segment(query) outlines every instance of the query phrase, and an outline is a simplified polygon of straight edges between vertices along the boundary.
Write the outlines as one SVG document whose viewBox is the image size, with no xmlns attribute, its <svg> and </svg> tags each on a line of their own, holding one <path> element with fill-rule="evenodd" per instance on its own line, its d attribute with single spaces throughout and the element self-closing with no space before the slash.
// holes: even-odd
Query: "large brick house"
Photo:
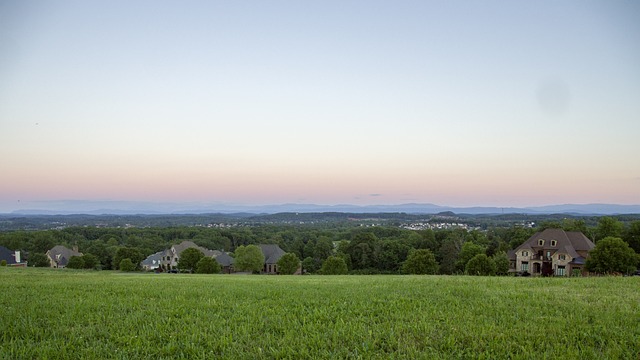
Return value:
<svg viewBox="0 0 640 360">
<path fill-rule="evenodd" d="M 553 275 L 558 276 L 567 276 L 578 273 L 584 272 L 584 266 L 590 250 L 594 248 L 595 244 L 581 232 L 575 232 L 565 231 L 561 229 L 546 229 L 536 233 L 511 253 L 511 271 L 527 272 L 535 276 L 538 275 L 549 276 Z"/>
</svg>

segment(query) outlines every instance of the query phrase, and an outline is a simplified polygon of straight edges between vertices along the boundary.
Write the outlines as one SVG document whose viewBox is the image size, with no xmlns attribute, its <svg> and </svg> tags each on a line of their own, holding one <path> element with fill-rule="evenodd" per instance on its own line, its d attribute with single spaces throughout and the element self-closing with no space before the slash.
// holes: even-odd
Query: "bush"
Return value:
<svg viewBox="0 0 640 360">
<path fill-rule="evenodd" d="M 119 264 L 119 268 L 121 271 L 130 272 L 134 271 L 136 268 L 135 264 L 133 263 L 131 259 L 127 258 L 123 259 L 122 259 Z"/>
<path fill-rule="evenodd" d="M 71 256 L 66 266 L 67 268 L 74 269 L 83 269 L 85 265 L 84 260 L 82 256 Z"/>
<path fill-rule="evenodd" d="M 216 261 L 211 257 L 207 257 L 205 256 L 200 259 L 196 265 L 196 273 L 201 274 L 216 274 L 221 272 L 221 268 L 217 261 Z"/>
<path fill-rule="evenodd" d="M 589 256 L 586 262 L 586 269 L 591 272 L 600 273 L 629 273 L 635 270 L 637 266 L 638 260 L 636 253 L 626 242 L 619 238 L 609 236 L 597 242 L 596 246 L 590 251 Z"/>
<path fill-rule="evenodd" d="M 250 271 L 255 273 L 260 272 L 263 268 L 265 259 L 261 249 L 255 245 L 250 245 L 246 246 L 240 246 L 236 249 L 235 253 L 235 257 L 234 268 L 241 271 Z"/>
<path fill-rule="evenodd" d="M 348 270 L 346 263 L 342 257 L 336 256 L 329 256 L 323 263 L 320 272 L 324 275 L 340 275 L 347 274 Z"/>
<path fill-rule="evenodd" d="M 489 257 L 484 254 L 479 254 L 470 259 L 465 268 L 465 272 L 469 275 L 486 276 L 496 275 L 496 265 L 493 259 Z"/>
<path fill-rule="evenodd" d="M 51 266 L 49 258 L 44 254 L 42 253 L 31 253 L 28 258 L 28 262 L 29 266 L 38 267 L 49 267 Z"/>
<path fill-rule="evenodd" d="M 188 248 L 181 252 L 179 260 L 177 265 L 179 270 L 185 270 L 192 271 L 196 269 L 198 263 L 204 256 L 203 252 L 195 248 Z"/>
<path fill-rule="evenodd" d="M 439 268 L 439 265 L 436 260 L 435 257 L 431 251 L 427 249 L 418 249 L 416 250 L 412 250 L 410 251 L 406 261 L 403 264 L 402 269 L 404 273 L 409 274 L 436 274 Z"/>
<path fill-rule="evenodd" d="M 91 254 L 83 254 L 82 258 L 84 262 L 84 268 L 87 269 L 96 269 L 100 264 L 98 259 L 95 255 Z"/>
<path fill-rule="evenodd" d="M 0 266 L 5 267 L 7 266 L 7 261 L 5 260 L 1 260 L 0 262 Z"/>
<path fill-rule="evenodd" d="M 300 261 L 297 256 L 293 253 L 287 253 L 280 258 L 277 262 L 277 269 L 280 274 L 289 275 L 293 274 L 297 271 L 300 266 Z"/>
</svg>

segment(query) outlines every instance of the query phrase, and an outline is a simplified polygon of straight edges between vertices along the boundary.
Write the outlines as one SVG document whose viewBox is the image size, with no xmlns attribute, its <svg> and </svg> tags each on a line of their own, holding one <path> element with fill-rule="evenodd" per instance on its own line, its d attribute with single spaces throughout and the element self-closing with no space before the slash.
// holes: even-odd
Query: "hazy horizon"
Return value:
<svg viewBox="0 0 640 360">
<path fill-rule="evenodd" d="M 76 199 L 82 201 L 132 201 L 166 203 L 224 203 L 253 205 L 296 203 L 371 205 L 378 204 L 430 203 L 459 207 L 479 206 L 526 207 L 558 204 L 640 204 L 640 3 L 627 1 L 451 2 L 414 1 L 242 2 L 202 1 L 177 2 L 141 0 L 136 2 L 26 1 L 0 3 L 0 169 L 0 213 L 28 208 L 31 203 Z"/>
</svg>

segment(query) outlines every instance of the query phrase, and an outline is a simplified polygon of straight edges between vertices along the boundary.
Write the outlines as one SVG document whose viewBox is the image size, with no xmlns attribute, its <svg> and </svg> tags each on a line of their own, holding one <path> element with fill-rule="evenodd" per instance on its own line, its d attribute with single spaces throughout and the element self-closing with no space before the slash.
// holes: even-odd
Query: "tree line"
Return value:
<svg viewBox="0 0 640 360">
<path fill-rule="evenodd" d="M 249 227 L 221 228 L 188 227 L 122 228 L 71 227 L 59 230 L 0 232 L 0 244 L 10 249 L 24 251 L 31 265 L 49 266 L 42 259 L 46 251 L 57 245 L 76 247 L 84 254 L 82 264 L 73 264 L 78 267 L 104 269 L 118 269 L 123 259 L 130 259 L 135 269 L 148 255 L 168 248 L 184 240 L 190 240 L 205 248 L 229 252 L 233 255 L 240 248 L 257 244 L 278 244 L 285 252 L 295 255 L 306 273 L 388 274 L 409 273 L 468 274 L 506 274 L 509 265 L 507 252 L 523 243 L 537 231 L 552 227 L 572 231 L 581 231 L 597 242 L 608 237 L 620 239 L 636 253 L 640 253 L 640 221 L 623 222 L 611 217 L 601 217 L 596 226 L 587 226 L 582 220 L 574 219 L 541 223 L 536 229 L 514 226 L 507 228 L 490 228 L 485 231 L 456 229 L 438 230 L 409 230 L 392 226 L 371 226 L 367 227 L 344 224 L 322 225 L 261 225 Z"/>
</svg>

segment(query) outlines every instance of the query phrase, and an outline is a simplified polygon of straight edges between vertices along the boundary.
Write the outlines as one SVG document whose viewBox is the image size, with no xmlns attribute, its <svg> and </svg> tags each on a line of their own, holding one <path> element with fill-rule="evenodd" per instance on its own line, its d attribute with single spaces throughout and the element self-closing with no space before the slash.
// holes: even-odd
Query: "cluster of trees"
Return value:
<svg viewBox="0 0 640 360">
<path fill-rule="evenodd" d="M 288 225 L 263 225 L 251 227 L 223 228 L 181 227 L 155 228 L 110 228 L 73 227 L 60 230 L 0 232 L 0 244 L 10 249 L 21 250 L 28 254 L 29 265 L 50 266 L 44 253 L 56 245 L 77 246 L 84 255 L 70 261 L 69 267 L 103 269 L 136 269 L 145 257 L 184 240 L 190 240 L 203 247 L 231 252 L 235 258 L 235 269 L 259 272 L 265 262 L 256 243 L 277 244 L 290 255 L 285 258 L 289 263 L 278 264 L 281 273 L 289 273 L 291 268 L 301 265 L 306 273 L 396 274 L 400 273 L 433 274 L 505 274 L 508 270 L 507 251 L 520 245 L 537 231 L 550 227 L 562 228 L 568 231 L 582 231 L 600 245 L 587 268 L 596 272 L 606 272 L 611 266 L 603 265 L 598 252 L 607 253 L 599 248 L 612 247 L 610 238 L 616 238 L 615 244 L 623 243 L 629 250 L 623 250 L 626 270 L 637 264 L 637 255 L 640 251 L 640 220 L 624 223 L 612 217 L 601 217 L 596 226 L 587 227 L 581 219 L 566 219 L 559 221 L 542 223 L 537 229 L 518 227 L 489 229 L 485 231 L 447 230 L 426 230 L 414 231 L 391 226 L 362 227 L 345 224 L 331 224 L 298 226 Z M 194 254 L 192 259 L 188 256 L 179 267 L 193 272 L 204 271 L 220 272 L 206 260 L 199 266 L 202 258 Z M 635 258 L 636 264 L 630 265 Z"/>
</svg>

